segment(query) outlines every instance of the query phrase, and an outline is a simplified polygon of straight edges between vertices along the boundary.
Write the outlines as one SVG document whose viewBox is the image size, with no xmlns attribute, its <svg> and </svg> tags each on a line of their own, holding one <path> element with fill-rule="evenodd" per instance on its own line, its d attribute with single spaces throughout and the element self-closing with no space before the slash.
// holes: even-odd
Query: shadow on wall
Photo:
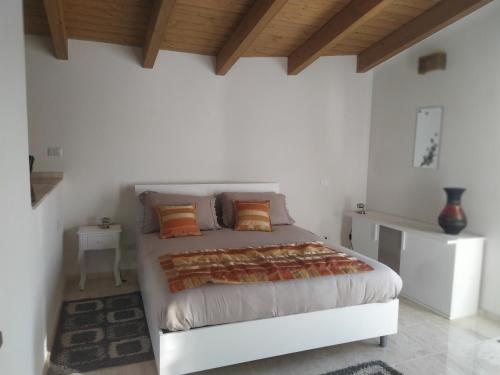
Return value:
<svg viewBox="0 0 500 375">
<path fill-rule="evenodd" d="M 124 61 L 132 61 L 132 63 L 137 64 L 139 68 L 144 69 L 142 68 L 143 58 L 143 49 L 139 47 L 126 46 L 120 46 L 123 48 L 115 48 L 115 53 L 123 55 Z"/>
<path fill-rule="evenodd" d="M 342 217 L 341 232 L 341 245 L 348 248 L 352 249 L 350 238 L 349 240 L 349 235 L 351 231 L 352 227 L 352 220 L 351 218 L 346 216 L 345 213 L 353 210 L 353 204 L 351 200 L 347 197 L 344 202 L 344 206 L 342 211 L 343 215 Z"/>
<path fill-rule="evenodd" d="M 351 240 L 349 239 L 349 235 L 351 231 L 352 227 L 352 220 L 351 218 L 344 215 L 342 219 L 341 234 L 341 245 L 349 249 L 352 249 Z"/>
</svg>

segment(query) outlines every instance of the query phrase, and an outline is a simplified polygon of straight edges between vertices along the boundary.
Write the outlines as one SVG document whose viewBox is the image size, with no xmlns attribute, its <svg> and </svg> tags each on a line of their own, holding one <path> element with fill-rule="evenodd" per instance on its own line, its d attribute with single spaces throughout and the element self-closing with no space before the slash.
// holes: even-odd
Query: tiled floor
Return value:
<svg viewBox="0 0 500 375">
<path fill-rule="evenodd" d="M 472 317 L 451 322 L 432 313 L 408 301 L 401 300 L 400 307 L 399 334 L 391 337 L 387 348 L 377 347 L 377 339 L 341 345 L 283 356 L 197 373 L 197 375 L 228 375 L 232 374 L 253 375 L 271 374 L 276 375 L 318 375 L 326 372 L 371 360 L 382 360 L 407 375 L 500 375 L 500 336 L 500 323 L 481 317 Z M 120 287 L 114 287 L 112 278 L 92 279 L 88 280 L 85 292 L 79 291 L 75 279 L 68 284 L 65 294 L 65 299 L 75 299 L 88 298 L 106 295 L 127 293 L 138 289 L 134 274 L 124 275 L 129 280 Z M 88 373 L 94 375 L 157 375 L 154 361 L 138 364 L 101 370 Z"/>
</svg>

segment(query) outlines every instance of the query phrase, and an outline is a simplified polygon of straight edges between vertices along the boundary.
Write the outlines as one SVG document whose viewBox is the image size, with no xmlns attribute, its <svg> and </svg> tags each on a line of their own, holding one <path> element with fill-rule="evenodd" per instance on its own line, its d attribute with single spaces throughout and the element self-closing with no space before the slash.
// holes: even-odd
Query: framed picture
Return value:
<svg viewBox="0 0 500 375">
<path fill-rule="evenodd" d="M 443 114 L 443 107 L 422 107 L 417 110 L 416 131 L 415 136 L 414 159 L 413 166 L 415 167 L 437 169 L 438 165 L 440 147 L 441 129 Z"/>
</svg>

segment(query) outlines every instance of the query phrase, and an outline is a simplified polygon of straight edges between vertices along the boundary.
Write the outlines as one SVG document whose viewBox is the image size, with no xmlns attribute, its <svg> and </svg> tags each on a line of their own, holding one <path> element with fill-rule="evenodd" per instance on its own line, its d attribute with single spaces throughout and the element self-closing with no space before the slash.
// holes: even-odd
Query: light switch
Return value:
<svg viewBox="0 0 500 375">
<path fill-rule="evenodd" d="M 48 156 L 53 156 L 60 157 L 63 155 L 63 151 L 62 147 L 49 147 L 47 150 Z"/>
</svg>

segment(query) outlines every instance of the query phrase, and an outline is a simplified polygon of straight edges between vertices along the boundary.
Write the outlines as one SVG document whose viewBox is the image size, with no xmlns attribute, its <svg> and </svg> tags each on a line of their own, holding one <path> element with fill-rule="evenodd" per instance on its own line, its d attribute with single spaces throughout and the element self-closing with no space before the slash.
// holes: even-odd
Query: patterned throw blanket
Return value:
<svg viewBox="0 0 500 375">
<path fill-rule="evenodd" d="M 369 271 L 374 270 L 371 266 L 353 257 L 330 248 L 321 242 L 309 242 L 300 244 L 292 244 L 232 249 L 215 249 L 164 255 L 158 258 L 169 284 L 171 292 L 177 292 L 207 284 L 237 284 L 309 278 L 330 275 L 335 275 Z"/>
</svg>

